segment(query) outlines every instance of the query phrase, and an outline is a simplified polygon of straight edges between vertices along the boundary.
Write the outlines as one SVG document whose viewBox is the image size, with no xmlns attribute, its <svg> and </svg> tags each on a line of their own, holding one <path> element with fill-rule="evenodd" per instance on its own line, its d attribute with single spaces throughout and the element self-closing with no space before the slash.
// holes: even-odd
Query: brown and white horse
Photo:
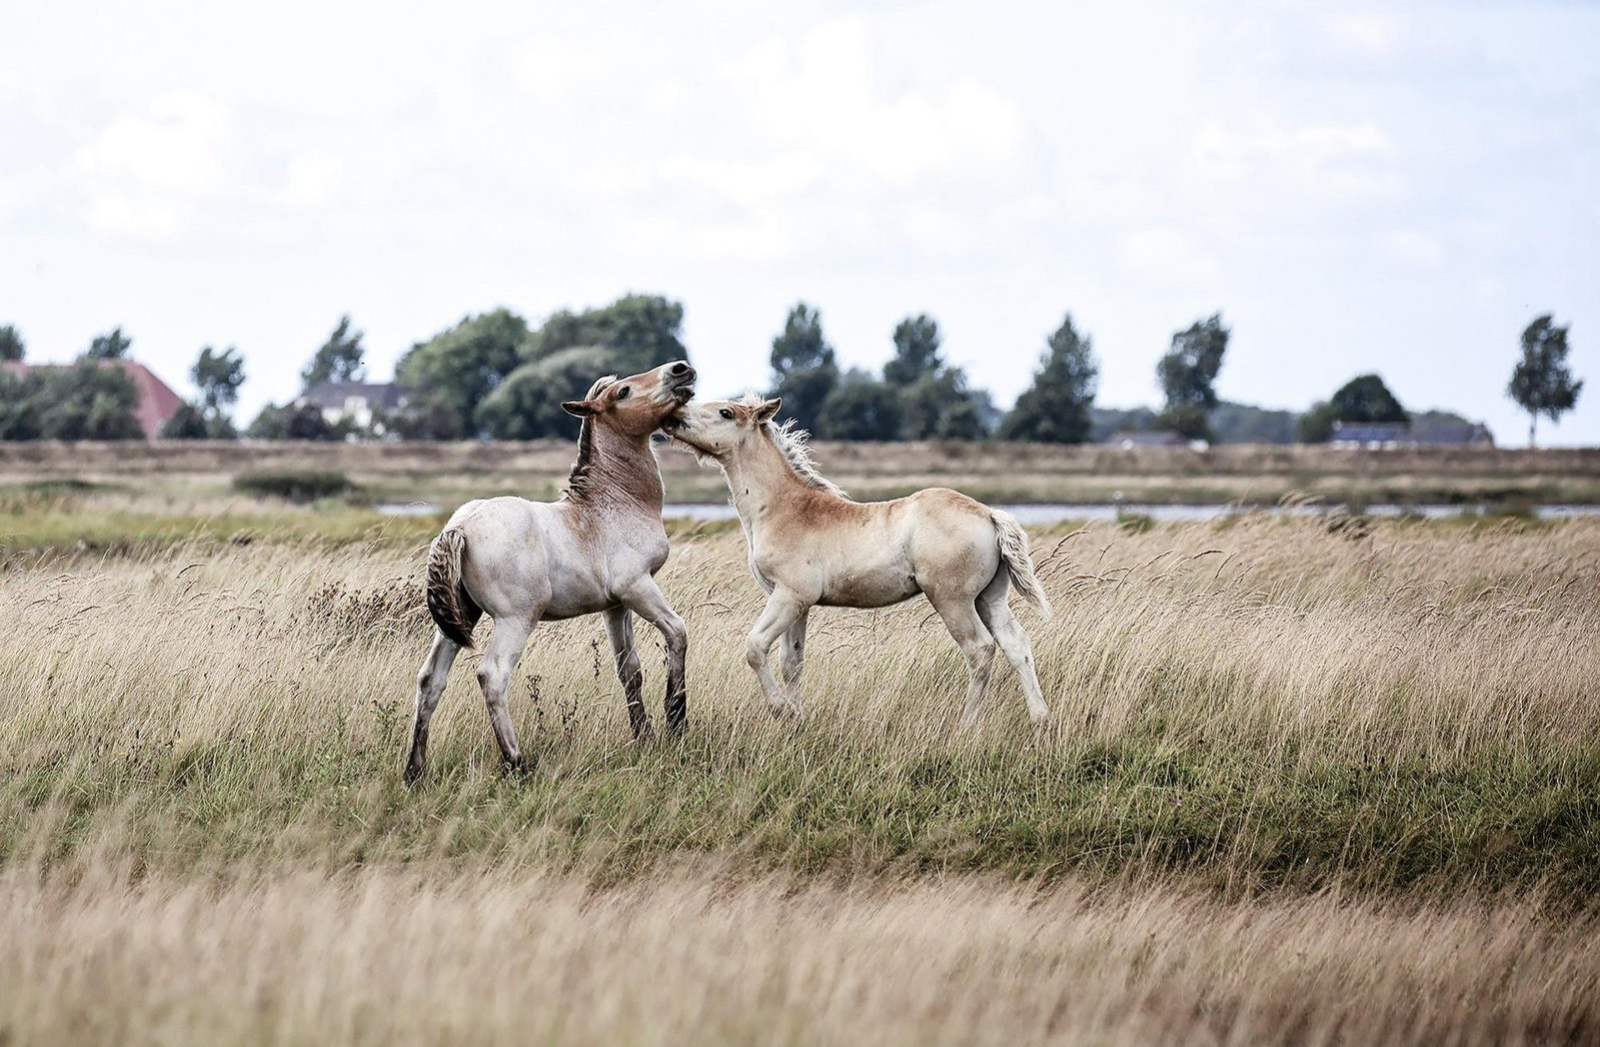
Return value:
<svg viewBox="0 0 1600 1047">
<path fill-rule="evenodd" d="M 662 633 L 669 657 L 664 712 L 669 729 L 681 728 L 686 718 L 685 662 L 687 643 L 685 627 L 653 580 L 670 549 L 662 522 L 664 490 L 649 438 L 692 397 L 695 371 L 680 360 L 628 378 L 597 380 L 584 400 L 564 403 L 562 408 L 582 419 L 577 460 L 561 500 L 548 504 L 508 496 L 472 501 L 458 508 L 432 546 L 427 567 L 427 604 L 438 629 L 418 676 L 413 739 L 405 774 L 408 783 L 417 780 L 425 769 L 429 724 L 458 651 L 472 645 L 472 630 L 485 612 L 494 619 L 495 629 L 477 673 L 501 755 L 508 768 L 520 768 L 522 757 L 507 708 L 506 690 L 531 633 L 538 622 L 603 613 L 635 738 L 648 736 L 652 728 L 641 697 L 642 678 L 630 614 L 637 613 Z"/>
<path fill-rule="evenodd" d="M 1036 723 L 1048 716 L 1028 638 L 1009 608 L 1007 594 L 1012 585 L 1048 620 L 1050 605 L 1034 572 L 1025 533 L 1013 517 L 952 490 L 933 487 L 894 501 L 858 504 L 813 467 L 802 433 L 772 423 L 781 401 L 748 397 L 740 401 L 701 402 L 687 406 L 668 427 L 674 438 L 721 465 L 746 536 L 752 573 L 770 596 L 747 640 L 747 660 L 758 676 L 773 713 L 798 715 L 807 618 L 811 606 L 882 607 L 925 593 L 969 663 L 969 685 L 962 722 L 969 727 L 976 722 L 989 681 L 996 644 L 1020 676 L 1030 718 Z M 768 653 L 779 636 L 785 637 L 780 656 L 787 694 L 768 668 Z"/>
</svg>

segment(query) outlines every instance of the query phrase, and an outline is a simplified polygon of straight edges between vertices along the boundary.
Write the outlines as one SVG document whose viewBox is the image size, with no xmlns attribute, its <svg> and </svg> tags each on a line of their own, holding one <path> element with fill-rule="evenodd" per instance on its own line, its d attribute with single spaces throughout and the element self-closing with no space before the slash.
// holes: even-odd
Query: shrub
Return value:
<svg viewBox="0 0 1600 1047">
<path fill-rule="evenodd" d="M 261 497 L 278 497 L 297 503 L 302 503 L 354 493 L 359 488 L 341 472 L 302 470 L 279 471 L 262 471 L 240 474 L 233 479 L 233 487 L 241 492 Z"/>
</svg>

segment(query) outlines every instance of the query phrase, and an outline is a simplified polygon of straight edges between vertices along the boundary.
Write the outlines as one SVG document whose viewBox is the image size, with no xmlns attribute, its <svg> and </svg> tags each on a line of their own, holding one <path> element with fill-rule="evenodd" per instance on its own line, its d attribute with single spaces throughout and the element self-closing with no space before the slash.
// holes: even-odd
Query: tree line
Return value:
<svg viewBox="0 0 1600 1047">
<path fill-rule="evenodd" d="M 1107 410 L 1095 407 L 1099 370 L 1090 336 L 1077 329 L 1070 314 L 1046 338 L 1029 386 L 1006 412 L 945 358 L 939 324 L 925 313 L 904 318 L 892 331 L 892 354 L 879 371 L 841 367 L 817 309 L 801 301 L 791 308 L 771 346 L 769 395 L 783 397 L 783 415 L 821 440 L 1000 440 L 1077 444 L 1103 438 L 1112 428 L 1166 430 L 1186 439 L 1325 442 L 1340 423 L 1464 422 L 1448 413 L 1412 416 L 1376 374 L 1359 375 L 1304 413 L 1274 412 L 1221 401 L 1215 389 L 1232 333 L 1218 312 L 1174 333 L 1155 370 L 1164 401 L 1160 409 Z M 362 427 L 349 417 L 333 421 L 304 395 L 322 382 L 360 382 L 366 378 L 364 335 L 344 316 L 301 372 L 302 395 L 284 405 L 267 405 L 241 434 L 252 438 L 325 440 L 376 437 L 435 440 L 572 438 L 578 425 L 559 405 L 582 395 L 598 375 L 635 373 L 689 355 L 680 337 L 684 306 L 663 296 L 631 294 L 600 308 L 558 311 L 537 326 L 505 308 L 470 316 L 407 351 L 396 366 L 395 382 L 405 393 L 403 405 L 379 408 Z M 95 338 L 75 363 L 64 367 L 0 372 L 0 439 L 126 439 L 142 436 L 132 413 L 138 396 L 125 374 L 103 362 L 128 358 L 132 340 L 119 328 Z M 1555 420 L 1573 408 L 1583 385 L 1568 366 L 1568 330 L 1546 314 L 1526 327 L 1507 392 L 1530 417 L 1530 444 L 1540 416 Z M 163 437 L 231 439 L 241 435 L 231 416 L 246 374 L 238 349 L 204 346 L 189 374 L 199 393 L 165 424 Z M 15 327 L 0 327 L 0 361 L 22 361 L 26 349 Z"/>
</svg>

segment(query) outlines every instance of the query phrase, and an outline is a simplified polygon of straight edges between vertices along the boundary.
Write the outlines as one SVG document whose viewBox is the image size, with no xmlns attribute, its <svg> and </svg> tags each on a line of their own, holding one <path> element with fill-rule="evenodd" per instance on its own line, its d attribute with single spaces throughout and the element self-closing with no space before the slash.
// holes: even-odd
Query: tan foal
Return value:
<svg viewBox="0 0 1600 1047">
<path fill-rule="evenodd" d="M 1012 584 L 1048 620 L 1051 609 L 1030 560 L 1026 535 L 1014 517 L 950 489 L 932 488 L 888 502 L 858 503 L 815 471 L 802 434 L 772 421 L 782 402 L 746 396 L 742 401 L 691 402 L 666 428 L 678 440 L 722 467 L 746 536 L 752 573 L 770 597 L 747 639 L 747 655 L 775 715 L 798 715 L 807 617 L 811 606 L 884 607 L 924 593 L 967 658 L 970 679 L 962 724 L 975 725 L 988 687 L 996 645 L 1019 674 L 1030 717 L 1037 723 L 1047 716 L 1028 637 L 1010 610 L 1007 597 Z M 780 657 L 785 686 L 780 686 L 767 664 L 770 649 L 780 636 L 785 638 Z"/>
</svg>

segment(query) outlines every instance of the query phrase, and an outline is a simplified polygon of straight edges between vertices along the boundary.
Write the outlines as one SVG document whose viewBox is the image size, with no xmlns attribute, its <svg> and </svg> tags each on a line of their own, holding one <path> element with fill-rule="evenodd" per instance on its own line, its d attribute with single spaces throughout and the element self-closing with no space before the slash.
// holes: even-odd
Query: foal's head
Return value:
<svg viewBox="0 0 1600 1047">
<path fill-rule="evenodd" d="M 604 377 L 594 384 L 585 399 L 562 403 L 564 410 L 591 423 L 604 425 L 630 437 L 645 438 L 673 421 L 693 395 L 696 372 L 686 361 L 676 361 L 627 378 Z"/>
<path fill-rule="evenodd" d="M 756 396 L 734 401 L 705 401 L 686 406 L 668 428 L 674 438 L 703 455 L 725 462 L 751 441 L 763 439 L 762 430 L 766 423 L 771 421 L 781 407 L 781 399 L 762 400 Z"/>
</svg>

